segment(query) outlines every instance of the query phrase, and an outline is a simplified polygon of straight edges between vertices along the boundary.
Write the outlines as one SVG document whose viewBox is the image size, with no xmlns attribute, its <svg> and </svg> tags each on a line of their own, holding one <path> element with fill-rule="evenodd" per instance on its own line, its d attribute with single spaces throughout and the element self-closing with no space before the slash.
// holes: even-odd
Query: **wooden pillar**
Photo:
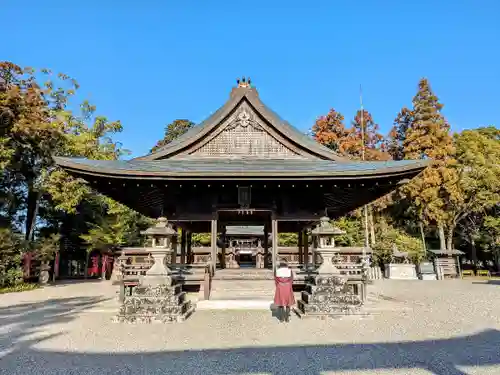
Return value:
<svg viewBox="0 0 500 375">
<path fill-rule="evenodd" d="M 217 257 L 217 220 L 215 215 L 214 217 L 211 221 L 211 258 L 212 270 L 214 273 L 216 269 Z"/>
<path fill-rule="evenodd" d="M 193 260 L 192 247 L 192 233 L 193 232 L 189 231 L 187 233 L 187 239 L 186 243 L 187 251 L 187 264 L 191 264 Z"/>
<path fill-rule="evenodd" d="M 304 258 L 304 263 L 305 265 L 309 264 L 309 241 L 308 236 L 307 229 L 306 229 L 302 231 L 303 233 L 303 240 Z"/>
<path fill-rule="evenodd" d="M 186 261 L 186 257 L 187 239 L 187 234 L 185 229 L 181 229 L 181 258 L 180 263 L 184 265 L 187 263 Z"/>
<path fill-rule="evenodd" d="M 269 250 L 269 229 L 267 223 L 264 227 L 264 237 L 263 241 L 264 253 L 264 266 L 265 268 L 269 268 L 269 256 L 268 258 Z"/>
<path fill-rule="evenodd" d="M 176 264 L 178 263 L 177 259 L 178 255 L 178 236 L 173 236 L 171 242 L 172 240 L 172 244 L 171 244 L 173 252 L 172 253 L 171 258 L 171 262 L 172 264 Z M 177 226 L 173 225 L 172 228 L 176 233 L 178 233 L 178 229 Z"/>
<path fill-rule="evenodd" d="M 277 266 L 278 246 L 278 220 L 273 217 L 272 220 L 272 267 L 274 273 L 275 271 Z"/>
<path fill-rule="evenodd" d="M 221 238 L 222 245 L 221 254 L 221 268 L 226 268 L 226 229 L 225 224 L 222 229 Z"/>
<path fill-rule="evenodd" d="M 299 265 L 302 265 L 304 262 L 304 255 L 303 248 L 304 250 L 303 244 L 303 240 L 302 231 L 300 231 L 297 233 L 298 237 L 298 259 Z"/>
</svg>

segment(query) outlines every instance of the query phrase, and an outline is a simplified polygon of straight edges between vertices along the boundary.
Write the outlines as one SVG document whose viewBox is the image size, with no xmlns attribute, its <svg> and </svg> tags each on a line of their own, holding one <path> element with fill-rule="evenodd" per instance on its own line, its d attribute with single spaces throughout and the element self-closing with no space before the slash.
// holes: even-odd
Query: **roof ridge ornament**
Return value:
<svg viewBox="0 0 500 375">
<path fill-rule="evenodd" d="M 244 75 L 240 80 L 239 77 L 236 81 L 237 83 L 237 87 L 240 88 L 251 88 L 251 80 L 250 78 L 246 79 Z"/>
</svg>

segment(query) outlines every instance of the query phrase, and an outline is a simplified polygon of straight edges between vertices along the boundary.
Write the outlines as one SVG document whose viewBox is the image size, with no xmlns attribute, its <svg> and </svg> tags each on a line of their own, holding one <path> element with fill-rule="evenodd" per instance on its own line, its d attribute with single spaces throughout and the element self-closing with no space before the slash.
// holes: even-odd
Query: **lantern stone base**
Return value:
<svg viewBox="0 0 500 375">
<path fill-rule="evenodd" d="M 155 323 L 182 322 L 192 314 L 194 310 L 194 306 L 190 301 L 186 299 L 186 293 L 181 291 L 181 285 L 140 285 L 135 288 L 130 296 L 126 296 L 117 316 L 114 318 L 115 322 L 136 323 Z"/>
<path fill-rule="evenodd" d="M 404 263 L 402 264 L 391 263 L 385 265 L 385 277 L 389 279 L 404 280 L 418 280 L 417 275 L 416 266 L 413 264 Z"/>
<path fill-rule="evenodd" d="M 435 274 L 423 274 L 419 275 L 420 280 L 437 280 L 437 275 Z"/>
<path fill-rule="evenodd" d="M 181 285 L 172 279 L 170 271 L 165 264 L 165 258 L 172 253 L 172 250 L 167 248 L 148 248 L 149 251 L 154 261 L 153 265 L 139 281 L 139 285 L 135 287 L 130 295 L 124 297 L 123 303 L 114 322 L 141 323 L 155 323 L 182 322 L 194 312 L 194 307 L 189 300 L 186 299 L 186 293 L 181 291 Z"/>
<path fill-rule="evenodd" d="M 346 283 L 348 278 L 338 274 L 331 274 L 329 275 L 318 275 L 306 285 L 306 290 L 302 292 L 301 298 L 298 302 L 294 312 L 301 318 L 314 317 L 340 317 L 348 315 L 365 315 L 361 310 L 363 303 L 361 296 L 354 293 Z"/>
</svg>

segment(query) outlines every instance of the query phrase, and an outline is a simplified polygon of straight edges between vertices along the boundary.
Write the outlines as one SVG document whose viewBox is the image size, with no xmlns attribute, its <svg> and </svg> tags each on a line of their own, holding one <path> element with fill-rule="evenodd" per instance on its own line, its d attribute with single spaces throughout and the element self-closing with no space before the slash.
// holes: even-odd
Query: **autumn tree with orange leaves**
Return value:
<svg viewBox="0 0 500 375">
<path fill-rule="evenodd" d="M 451 238 L 446 245 L 445 226 L 447 219 L 449 205 L 453 197 L 458 178 L 456 171 L 453 167 L 454 161 L 455 148 L 450 131 L 450 126 L 441 112 L 443 107 L 426 78 L 420 80 L 417 93 L 413 100 L 413 107 L 411 114 L 407 112 L 399 116 L 401 129 L 399 129 L 402 135 L 402 130 L 408 122 L 408 126 L 404 133 L 404 138 L 402 142 L 404 159 L 428 159 L 433 161 L 432 166 L 428 167 L 417 177 L 413 179 L 401 190 L 413 207 L 417 217 L 421 224 L 434 224 L 438 229 L 441 250 L 451 246 Z"/>
<path fill-rule="evenodd" d="M 344 124 L 344 116 L 332 108 L 327 115 L 318 118 L 312 128 L 312 133 L 313 137 L 316 141 L 343 156 L 348 156 L 350 150 L 355 142 L 352 131 L 346 128 Z"/>
</svg>

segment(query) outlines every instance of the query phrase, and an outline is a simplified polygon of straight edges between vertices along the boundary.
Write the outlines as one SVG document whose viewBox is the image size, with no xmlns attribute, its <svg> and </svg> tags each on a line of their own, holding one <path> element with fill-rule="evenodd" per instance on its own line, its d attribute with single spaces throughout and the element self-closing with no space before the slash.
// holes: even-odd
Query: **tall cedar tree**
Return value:
<svg viewBox="0 0 500 375">
<path fill-rule="evenodd" d="M 165 127 L 165 133 L 163 139 L 159 140 L 156 144 L 151 150 L 150 152 L 155 152 L 162 147 L 176 139 L 184 134 L 191 128 L 195 125 L 195 123 L 186 119 L 177 119 L 172 122 Z"/>
<path fill-rule="evenodd" d="M 388 152 L 394 160 L 403 160 L 405 155 L 404 154 L 404 144 L 406 137 L 407 130 L 409 129 L 414 120 L 414 116 L 413 111 L 405 107 L 404 106 L 397 116 L 392 127 L 388 138 L 386 142 L 386 148 Z"/>
<path fill-rule="evenodd" d="M 431 89 L 428 80 L 424 78 L 420 80 L 417 93 L 413 100 L 413 118 L 406 132 L 406 136 L 403 142 L 404 159 L 433 159 L 433 165 L 425 169 L 423 173 L 406 185 L 403 190 L 405 194 L 413 204 L 418 217 L 423 222 L 436 224 L 438 228 L 441 248 L 446 249 L 444 226 L 447 220 L 447 205 L 453 190 L 453 186 L 457 181 L 457 173 L 450 167 L 455 163 L 454 156 L 455 151 L 449 125 L 441 113 L 443 106 Z"/>
</svg>

